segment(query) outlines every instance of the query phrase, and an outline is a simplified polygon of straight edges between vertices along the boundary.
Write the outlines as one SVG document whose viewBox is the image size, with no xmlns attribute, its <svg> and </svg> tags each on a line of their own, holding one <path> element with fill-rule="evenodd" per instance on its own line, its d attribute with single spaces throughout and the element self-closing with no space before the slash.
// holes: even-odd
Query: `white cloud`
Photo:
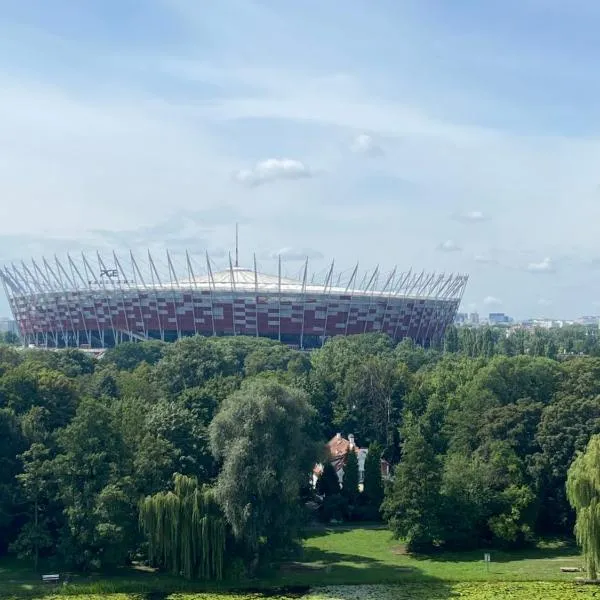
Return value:
<svg viewBox="0 0 600 600">
<path fill-rule="evenodd" d="M 305 164 L 298 160 L 283 158 L 284 159 L 270 158 L 257 163 L 252 169 L 242 169 L 235 174 L 235 178 L 238 182 L 252 187 L 278 180 L 293 180 L 311 177 L 312 173 Z"/>
<path fill-rule="evenodd" d="M 461 251 L 461 248 L 455 241 L 451 240 L 446 240 L 446 241 L 442 243 L 438 246 L 438 250 L 444 252 L 456 252 Z"/>
<path fill-rule="evenodd" d="M 498 306 L 502 304 L 501 300 L 493 296 L 486 296 L 483 301 L 484 305 L 489 306 Z"/>
<path fill-rule="evenodd" d="M 276 251 L 269 253 L 269 258 L 274 259 L 281 257 L 282 261 L 303 261 L 307 259 L 312 260 L 318 260 L 323 258 L 323 254 L 317 250 L 308 248 L 296 248 L 286 247 Z"/>
<path fill-rule="evenodd" d="M 479 263 L 484 264 L 492 264 L 497 262 L 495 258 L 494 258 L 488 254 L 478 254 L 474 256 L 474 260 Z"/>
<path fill-rule="evenodd" d="M 527 266 L 527 270 L 531 272 L 538 273 L 550 272 L 554 272 L 555 268 L 553 261 L 548 257 L 547 257 L 542 260 L 543 261 L 530 263 Z"/>
<path fill-rule="evenodd" d="M 538 301 L 538 305 L 546 307 L 552 305 L 552 301 L 546 298 L 539 298 Z"/>
<path fill-rule="evenodd" d="M 384 153 L 382 147 L 378 144 L 377 144 L 372 136 L 367 134 L 359 134 L 353 141 L 351 147 L 352 152 L 369 156 L 374 157 L 382 156 Z"/>
<path fill-rule="evenodd" d="M 455 217 L 458 220 L 465 222 L 469 222 L 474 223 L 481 222 L 487 220 L 487 216 L 483 212 L 479 210 L 473 210 L 457 214 Z"/>
</svg>

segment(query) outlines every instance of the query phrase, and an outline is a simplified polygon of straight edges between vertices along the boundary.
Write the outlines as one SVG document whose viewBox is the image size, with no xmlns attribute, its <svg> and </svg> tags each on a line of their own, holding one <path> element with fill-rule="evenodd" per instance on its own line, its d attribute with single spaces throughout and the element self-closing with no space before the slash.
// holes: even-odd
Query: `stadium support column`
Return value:
<svg viewBox="0 0 600 600">
<path fill-rule="evenodd" d="M 48 277 L 52 276 L 58 287 L 57 288 L 64 302 L 66 317 L 70 325 L 73 338 L 77 337 L 71 315 L 70 306 L 67 289 L 62 280 L 52 268 L 47 260 L 44 258 L 42 259 L 46 273 L 49 273 Z M 69 343 L 68 332 L 64 337 L 66 346 L 70 345 Z"/>
<path fill-rule="evenodd" d="M 325 300 L 325 316 L 323 330 L 322 341 L 321 346 L 323 346 L 325 342 L 327 326 L 328 316 L 328 312 L 330 301 L 330 299 L 327 294 L 327 288 L 331 289 L 331 282 L 333 274 L 334 266 L 334 261 L 332 261 L 325 283 L 324 287 L 323 296 Z"/>
<path fill-rule="evenodd" d="M 9 290 L 8 280 L 7 276 L 3 274 L 0 269 L 0 278 L 2 282 L 5 294 L 9 302 L 10 308 L 14 319 L 18 326 L 24 346 L 28 345 L 27 344 L 26 335 L 21 323 L 21 319 L 20 319 L 15 307 L 13 294 Z"/>
<path fill-rule="evenodd" d="M 166 253 L 169 275 L 171 291 L 171 296 L 174 315 L 177 332 L 177 340 L 181 339 L 181 330 L 180 326 L 177 312 L 177 308 L 175 296 L 175 284 L 179 289 L 179 284 L 175 270 L 173 266 L 169 251 L 167 249 Z"/>
<path fill-rule="evenodd" d="M 45 274 L 44 277 L 47 283 L 49 290 L 54 302 L 55 310 L 55 316 L 54 323 L 59 322 L 58 323 L 63 340 L 67 345 L 67 337 L 65 333 L 65 329 L 63 323 L 60 313 L 60 306 L 58 302 L 58 297 L 57 288 L 50 282 L 50 275 L 47 263 L 45 259 L 41 259 L 43 260 Z M 54 326 L 53 331 L 55 339 L 55 346 L 59 348 L 58 330 Z M 41 268 L 37 266 L 37 263 L 33 262 L 35 269 L 41 272 Z"/>
<path fill-rule="evenodd" d="M 425 281 L 417 290 L 417 296 L 420 298 L 425 298 L 425 301 L 423 305 L 423 309 L 419 316 L 419 322 L 416 333 L 415 339 L 419 339 L 424 317 L 425 317 L 427 310 L 427 304 L 429 300 L 429 296 L 427 290 L 430 286 L 435 277 L 435 272 L 428 277 Z M 425 341 L 423 338 L 422 342 L 422 346 L 425 347 Z"/>
<path fill-rule="evenodd" d="M 235 272 L 233 268 L 231 253 L 229 253 L 229 259 L 231 292 L 232 296 L 231 306 L 232 314 L 232 325 L 234 338 L 236 336 L 235 317 L 235 311 L 236 305 L 235 301 L 236 297 L 235 276 Z"/>
<path fill-rule="evenodd" d="M 67 254 L 67 259 L 68 261 L 75 292 L 78 298 L 79 310 L 86 337 L 87 344 L 91 347 L 92 344 L 91 339 L 91 332 L 88 328 L 86 319 L 83 308 L 84 308 L 81 290 L 81 286 L 76 284 L 76 273 L 83 287 L 87 287 L 85 280 L 84 280 L 69 254 Z"/>
<path fill-rule="evenodd" d="M 304 335 L 305 321 L 306 299 L 306 287 L 308 268 L 308 257 L 307 255 L 305 262 L 303 278 L 302 283 L 301 293 L 302 297 L 302 321 L 301 325 L 300 346 L 301 349 L 304 349 Z"/>
<path fill-rule="evenodd" d="M 396 265 L 386 281 L 384 286 L 381 291 L 382 296 L 390 285 L 390 289 L 387 294 L 383 312 L 382 317 L 380 331 L 383 333 L 387 333 L 384 328 L 386 316 L 390 298 L 392 293 L 393 282 L 395 277 L 396 269 Z"/>
<path fill-rule="evenodd" d="M 456 293 L 456 289 L 457 281 L 461 278 L 452 274 L 445 283 L 441 292 L 441 296 L 443 303 L 443 307 L 434 332 L 433 335 L 435 339 L 441 342 L 449 319 L 452 314 L 453 298 Z"/>
<path fill-rule="evenodd" d="M 75 326 L 71 310 L 70 296 L 77 296 L 77 301 L 76 303 L 81 315 L 81 309 L 76 284 L 71 279 L 55 254 L 54 257 L 59 279 L 66 298 L 69 298 L 67 305 L 70 323 L 74 338 L 76 341 L 76 346 L 80 347 L 80 335 L 79 328 L 75 328 Z M 70 285 L 70 289 L 65 285 L 64 280 Z M 87 337 L 87 331 L 86 333 L 86 339 Z"/>
<path fill-rule="evenodd" d="M 259 302 L 258 289 L 258 275 L 256 258 L 256 254 L 254 252 L 253 256 L 254 276 L 255 300 L 255 334 L 257 338 L 259 335 L 258 320 L 258 306 Z"/>
<path fill-rule="evenodd" d="M 410 312 L 409 320 L 407 328 L 407 335 L 410 335 L 411 330 L 413 322 L 413 318 L 418 306 L 417 302 L 418 298 L 411 298 L 413 291 L 425 274 L 423 270 L 418 277 L 415 273 L 412 277 L 407 288 L 406 294 L 407 302 L 413 302 L 413 307 Z M 416 337 L 412 340 L 417 343 Z"/>
<path fill-rule="evenodd" d="M 130 249 L 129 253 L 134 284 L 138 301 L 139 312 L 142 325 L 142 330 L 144 339 L 149 339 L 148 330 L 144 316 L 144 313 L 142 305 L 142 298 L 140 292 L 140 286 L 138 282 L 138 277 L 146 291 L 146 284 L 131 250 Z M 131 285 L 129 285 L 129 289 L 131 290 Z M 135 327 L 138 328 L 137 322 Z"/>
<path fill-rule="evenodd" d="M 431 315 L 425 332 L 424 339 L 426 340 L 430 339 L 430 333 L 432 323 L 438 324 L 437 323 L 440 316 L 440 304 L 442 301 L 442 296 L 445 286 L 450 279 L 446 278 L 445 274 L 441 274 L 435 282 L 429 294 L 434 296 L 434 308 Z M 434 337 L 432 334 L 431 339 Z"/>
<path fill-rule="evenodd" d="M 363 330 L 363 334 L 367 332 L 367 328 L 369 320 L 371 307 L 373 300 L 373 293 L 378 281 L 379 275 L 379 266 L 378 264 L 369 281 L 365 290 L 367 292 L 371 289 L 371 293 L 369 297 L 369 301 Z"/>
<path fill-rule="evenodd" d="M 165 341 L 165 337 L 164 328 L 162 323 L 161 316 L 159 308 L 159 303 L 157 291 L 157 282 L 160 287 L 162 292 L 162 284 L 152 257 L 150 252 L 148 249 L 148 257 L 152 287 L 154 293 L 157 319 L 159 328 L 159 333 L 160 337 L 163 342 Z"/>
<path fill-rule="evenodd" d="M 400 281 L 396 287 L 393 295 L 396 297 L 400 294 L 405 285 L 410 278 L 412 274 L 412 268 L 402 277 L 403 274 L 401 274 Z M 401 323 L 402 319 L 402 312 L 396 309 L 395 319 L 396 317 L 396 322 L 393 333 L 392 338 L 395 342 L 397 338 L 397 331 Z"/>
<path fill-rule="evenodd" d="M 212 328 L 213 336 L 216 336 L 216 330 L 214 312 L 214 307 L 213 290 L 215 290 L 215 283 L 213 275 L 209 257 L 208 252 L 206 252 L 206 257 L 207 271 L 209 278 L 209 291 L 211 306 L 211 316 Z"/>
<path fill-rule="evenodd" d="M 97 287 L 100 285 L 96 277 L 83 252 L 81 253 L 84 270 L 88 282 L 89 298 L 90 302 L 91 302 L 98 328 L 98 334 L 102 348 L 106 348 L 104 327 L 101 327 L 96 305 L 96 301 L 93 293 L 92 277 Z"/>
<path fill-rule="evenodd" d="M 31 272 L 27 266 L 24 261 L 21 261 L 22 266 L 30 282 L 33 287 L 34 301 L 36 306 L 38 306 L 42 297 L 43 292 L 43 288 L 38 280 Z M 37 343 L 38 337 L 37 331 L 38 327 L 36 323 L 30 322 L 30 326 Z M 39 327 L 42 331 L 42 336 L 44 339 L 44 344 L 46 348 L 48 346 L 48 342 L 47 331 L 45 334 L 43 331 L 43 327 Z M 40 292 L 40 296 L 37 295 L 36 292 Z"/>
<path fill-rule="evenodd" d="M 359 263 L 357 262 L 346 288 L 345 292 L 347 293 L 351 286 L 352 288 L 348 309 L 346 322 L 345 327 L 345 335 L 348 335 L 348 331 L 349 323 L 351 315 L 352 305 L 355 289 L 357 273 L 358 273 Z"/>
<path fill-rule="evenodd" d="M 197 291 L 197 283 L 196 279 L 189 254 L 186 248 L 185 255 L 186 253 L 186 261 L 188 273 L 188 278 L 194 287 L 194 291 Z M 197 325 L 197 316 L 195 295 L 192 292 L 191 296 L 192 300 L 192 311 L 194 322 L 194 334 L 197 335 L 198 334 Z"/>
<path fill-rule="evenodd" d="M 121 280 L 121 276 L 125 281 L 126 277 L 125 274 L 121 267 L 120 263 L 118 259 L 115 251 L 113 251 L 113 258 L 115 266 L 117 270 L 117 283 L 119 290 L 121 298 L 121 302 L 123 311 L 123 316 L 125 320 L 125 325 L 127 330 L 128 340 L 130 342 L 132 342 L 134 338 L 133 337 L 127 313 L 126 298 L 122 285 Z M 113 285 L 114 287 L 114 280 Z"/>
<path fill-rule="evenodd" d="M 278 256 L 278 341 L 281 342 L 281 253 Z"/>
<path fill-rule="evenodd" d="M 4 267 L 4 273 L 2 273 L 2 269 L 0 267 L 0 279 L 2 279 L 4 289 L 8 299 L 12 314 L 19 327 L 24 345 L 26 345 L 26 339 L 30 335 L 25 333 L 25 328 L 22 317 L 20 319 L 20 313 L 17 309 L 16 295 L 23 296 L 23 292 L 21 287 L 10 272 L 7 267 Z M 46 338 L 46 346 L 47 344 L 47 336 Z"/>
<path fill-rule="evenodd" d="M 103 289 L 108 310 L 110 323 L 113 336 L 113 340 L 115 345 L 119 344 L 119 340 L 117 334 L 117 330 L 114 324 L 113 313 L 111 305 L 111 301 L 114 295 L 114 283 L 110 294 L 108 293 L 106 284 L 103 276 L 101 274 L 100 278 L 101 284 Z M 97 259 L 99 267 L 101 271 L 106 271 L 106 267 L 101 257 L 99 252 L 97 252 Z M 117 307 L 118 310 L 118 304 Z"/>
</svg>

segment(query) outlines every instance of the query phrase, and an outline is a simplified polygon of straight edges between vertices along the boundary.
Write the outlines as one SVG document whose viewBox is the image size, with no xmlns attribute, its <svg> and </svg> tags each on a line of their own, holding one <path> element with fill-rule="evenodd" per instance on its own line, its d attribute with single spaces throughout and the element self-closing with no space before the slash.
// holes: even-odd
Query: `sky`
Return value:
<svg viewBox="0 0 600 600">
<path fill-rule="evenodd" d="M 600 3 L 593 0 L 452 0 L 329 0 L 221 0 L 212 3 L 195 0 L 0 0 L 0 264 L 38 257 L 110 250 L 181 254 L 185 248 L 198 257 L 209 251 L 223 267 L 234 247 L 235 223 L 240 222 L 240 261 L 250 266 L 256 252 L 261 270 L 276 273 L 279 254 L 286 274 L 298 273 L 307 255 L 312 270 L 325 273 L 331 260 L 344 273 L 375 268 L 469 274 L 462 310 L 507 313 L 517 318 L 536 317 L 567 318 L 600 313 L 600 73 Z M 9 314 L 8 303 L 0 298 L 0 315 Z"/>
</svg>

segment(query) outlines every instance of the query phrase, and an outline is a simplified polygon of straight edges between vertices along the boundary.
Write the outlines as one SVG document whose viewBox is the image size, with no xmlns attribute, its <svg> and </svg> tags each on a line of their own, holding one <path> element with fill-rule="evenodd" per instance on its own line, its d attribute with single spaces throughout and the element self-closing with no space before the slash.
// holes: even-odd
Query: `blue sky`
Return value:
<svg viewBox="0 0 600 600">
<path fill-rule="evenodd" d="M 298 272 L 301 256 L 309 253 L 314 270 L 323 270 L 333 257 L 341 269 L 376 267 L 470 273 L 471 278 L 464 299 L 464 310 L 505 311 L 515 316 L 572 317 L 600 312 L 600 148 L 599 3 L 588 0 L 507 0 L 503 2 L 454 0 L 345 1 L 223 0 L 208 3 L 195 0 L 21 0 L 0 2 L 0 261 L 107 248 L 212 252 L 218 258 L 232 247 L 235 221 L 241 222 L 241 259 L 249 264 L 255 250 L 264 270 L 276 269 L 271 257 L 281 251 L 288 274 Z M 9 311 L 3 298 L 0 313 Z"/>
</svg>

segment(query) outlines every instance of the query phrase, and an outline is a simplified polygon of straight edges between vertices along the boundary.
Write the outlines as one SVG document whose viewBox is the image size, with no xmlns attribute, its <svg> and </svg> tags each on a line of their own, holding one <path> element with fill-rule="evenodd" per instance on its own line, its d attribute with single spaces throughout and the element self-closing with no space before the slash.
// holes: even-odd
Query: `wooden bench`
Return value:
<svg viewBox="0 0 600 600">
<path fill-rule="evenodd" d="M 49 574 L 45 575 L 42 575 L 42 582 L 45 583 L 58 583 L 60 580 L 60 575 L 58 574 Z"/>
</svg>

